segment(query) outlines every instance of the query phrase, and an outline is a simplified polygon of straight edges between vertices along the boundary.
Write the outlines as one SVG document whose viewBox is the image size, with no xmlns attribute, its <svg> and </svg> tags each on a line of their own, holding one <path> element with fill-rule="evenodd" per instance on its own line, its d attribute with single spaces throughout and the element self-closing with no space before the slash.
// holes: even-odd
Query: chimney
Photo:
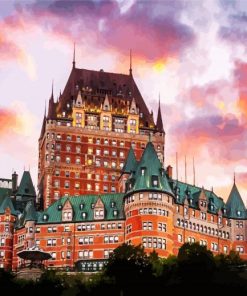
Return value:
<svg viewBox="0 0 247 296">
<path fill-rule="evenodd" d="M 172 170 L 173 170 L 172 166 L 169 165 L 167 168 L 167 173 L 168 177 L 172 179 Z"/>
<path fill-rule="evenodd" d="M 17 190 L 18 175 L 15 171 L 12 175 L 12 190 L 14 194 Z"/>
</svg>

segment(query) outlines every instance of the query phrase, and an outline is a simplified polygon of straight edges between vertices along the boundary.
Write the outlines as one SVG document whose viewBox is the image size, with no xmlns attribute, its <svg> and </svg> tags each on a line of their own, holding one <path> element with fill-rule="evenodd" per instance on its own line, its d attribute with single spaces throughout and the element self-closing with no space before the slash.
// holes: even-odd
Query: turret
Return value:
<svg viewBox="0 0 247 296">
<path fill-rule="evenodd" d="M 162 118 L 161 111 L 160 102 L 160 98 L 159 100 L 159 104 L 157 118 L 156 127 L 159 132 L 164 133 L 163 121 Z"/>
<path fill-rule="evenodd" d="M 126 163 L 124 171 L 129 172 L 128 164 L 132 170 L 126 184 L 126 193 L 124 201 L 125 205 L 126 227 L 125 239 L 127 243 L 131 243 L 134 245 L 142 244 L 148 254 L 155 249 L 160 257 L 166 257 L 173 253 L 173 238 L 167 234 L 174 232 L 173 217 L 174 213 L 173 204 L 174 195 L 167 180 L 166 174 L 159 159 L 152 143 L 148 142 L 140 161 L 136 162 L 135 166 L 128 162 Z"/>
</svg>

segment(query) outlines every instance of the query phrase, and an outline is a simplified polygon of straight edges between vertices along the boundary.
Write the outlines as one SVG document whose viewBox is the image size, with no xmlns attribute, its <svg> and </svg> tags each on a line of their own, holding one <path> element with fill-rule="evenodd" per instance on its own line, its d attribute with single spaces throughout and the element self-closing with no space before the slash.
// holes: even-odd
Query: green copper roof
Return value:
<svg viewBox="0 0 247 296">
<path fill-rule="evenodd" d="M 6 188 L 0 188 L 0 201 L 2 197 L 3 198 L 7 196 L 10 196 L 12 192 L 12 189 Z"/>
<path fill-rule="evenodd" d="M 186 198 L 187 198 L 189 205 L 194 208 L 198 208 L 199 198 L 202 190 L 204 190 L 204 192 L 207 198 L 208 207 L 208 211 L 212 213 L 218 213 L 219 210 L 223 210 L 225 208 L 225 204 L 222 198 L 218 197 L 212 190 L 207 190 L 200 187 L 175 180 L 172 180 L 173 188 L 174 193 L 176 198 L 176 203 L 183 204 Z"/>
<path fill-rule="evenodd" d="M 141 160 L 137 164 L 126 183 L 127 193 L 138 191 L 147 190 L 160 191 L 165 192 L 169 194 L 174 195 L 171 189 L 166 176 L 165 172 L 159 159 L 152 143 L 149 141 L 142 155 Z"/>
<path fill-rule="evenodd" d="M 99 198 L 99 196 L 104 206 L 105 212 L 105 216 L 103 220 L 120 220 L 124 219 L 123 198 L 124 194 L 118 193 L 114 194 L 94 195 L 87 195 L 71 197 L 64 197 L 54 203 L 48 208 L 43 212 L 38 213 L 38 224 L 47 223 L 57 223 L 62 222 L 62 210 L 65 203 L 69 200 L 73 210 L 73 217 L 72 222 L 78 222 L 95 221 L 94 216 L 94 210 L 93 208 Z"/>
<path fill-rule="evenodd" d="M 36 195 L 35 191 L 31 177 L 30 172 L 28 171 L 24 171 L 20 184 L 18 188 L 17 193 L 16 195 L 25 196 L 31 196 L 35 197 Z"/>
<path fill-rule="evenodd" d="M 33 204 L 33 202 L 29 201 L 26 206 L 24 212 L 24 220 L 27 221 L 37 221 L 37 213 Z"/>
<path fill-rule="evenodd" d="M 228 199 L 226 205 L 227 209 L 227 213 L 230 218 L 237 219 L 246 219 L 247 217 L 247 212 L 244 204 L 239 192 L 235 183 L 234 183 Z"/>
<path fill-rule="evenodd" d="M 15 209 L 14 208 L 12 201 L 10 197 L 7 196 L 5 197 L 0 198 L 0 214 L 4 214 L 6 209 L 9 208 L 10 208 L 11 214 L 15 215 L 17 214 Z"/>
<path fill-rule="evenodd" d="M 131 147 L 128 154 L 125 164 L 122 171 L 122 175 L 124 173 L 131 173 L 135 168 L 137 164 L 137 162 L 134 152 L 133 148 Z"/>
</svg>

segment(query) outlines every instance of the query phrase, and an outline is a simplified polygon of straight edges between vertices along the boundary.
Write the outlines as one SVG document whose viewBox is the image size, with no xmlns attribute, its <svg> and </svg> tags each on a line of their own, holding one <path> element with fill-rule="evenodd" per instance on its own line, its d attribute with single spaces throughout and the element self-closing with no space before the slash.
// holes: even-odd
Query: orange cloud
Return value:
<svg viewBox="0 0 247 296">
<path fill-rule="evenodd" d="M 21 134 L 23 132 L 25 124 L 23 118 L 14 111 L 10 109 L 6 108 L 0 107 L 0 127 L 1 125 L 0 133 L 0 137 L 15 132 L 13 133 L 17 133 Z"/>
</svg>

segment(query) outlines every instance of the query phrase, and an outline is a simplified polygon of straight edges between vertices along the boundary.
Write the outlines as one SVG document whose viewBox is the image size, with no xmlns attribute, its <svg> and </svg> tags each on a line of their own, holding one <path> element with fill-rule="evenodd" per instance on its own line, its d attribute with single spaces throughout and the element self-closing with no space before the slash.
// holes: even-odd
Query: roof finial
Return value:
<svg viewBox="0 0 247 296">
<path fill-rule="evenodd" d="M 46 117 L 46 99 L 45 102 L 45 106 L 44 117 Z"/>
<path fill-rule="evenodd" d="M 51 97 L 53 100 L 54 96 L 53 94 L 54 84 L 54 78 L 52 81 L 52 90 Z"/>
<path fill-rule="evenodd" d="M 234 171 L 234 173 L 234 185 L 235 183 L 236 176 Z"/>
<path fill-rule="evenodd" d="M 73 66 L 73 70 L 75 67 L 75 43 L 74 41 L 74 45 L 73 56 L 73 60 L 72 64 Z"/>
<path fill-rule="evenodd" d="M 150 131 L 149 136 L 149 142 L 152 142 L 152 133 Z"/>
<path fill-rule="evenodd" d="M 130 49 L 130 62 L 129 75 L 133 76 L 132 75 L 132 49 Z"/>
<path fill-rule="evenodd" d="M 160 99 L 160 93 L 159 91 L 159 96 L 158 111 L 157 116 L 156 127 L 159 132 L 164 133 L 164 130 L 162 116 L 161 112 Z"/>
</svg>

